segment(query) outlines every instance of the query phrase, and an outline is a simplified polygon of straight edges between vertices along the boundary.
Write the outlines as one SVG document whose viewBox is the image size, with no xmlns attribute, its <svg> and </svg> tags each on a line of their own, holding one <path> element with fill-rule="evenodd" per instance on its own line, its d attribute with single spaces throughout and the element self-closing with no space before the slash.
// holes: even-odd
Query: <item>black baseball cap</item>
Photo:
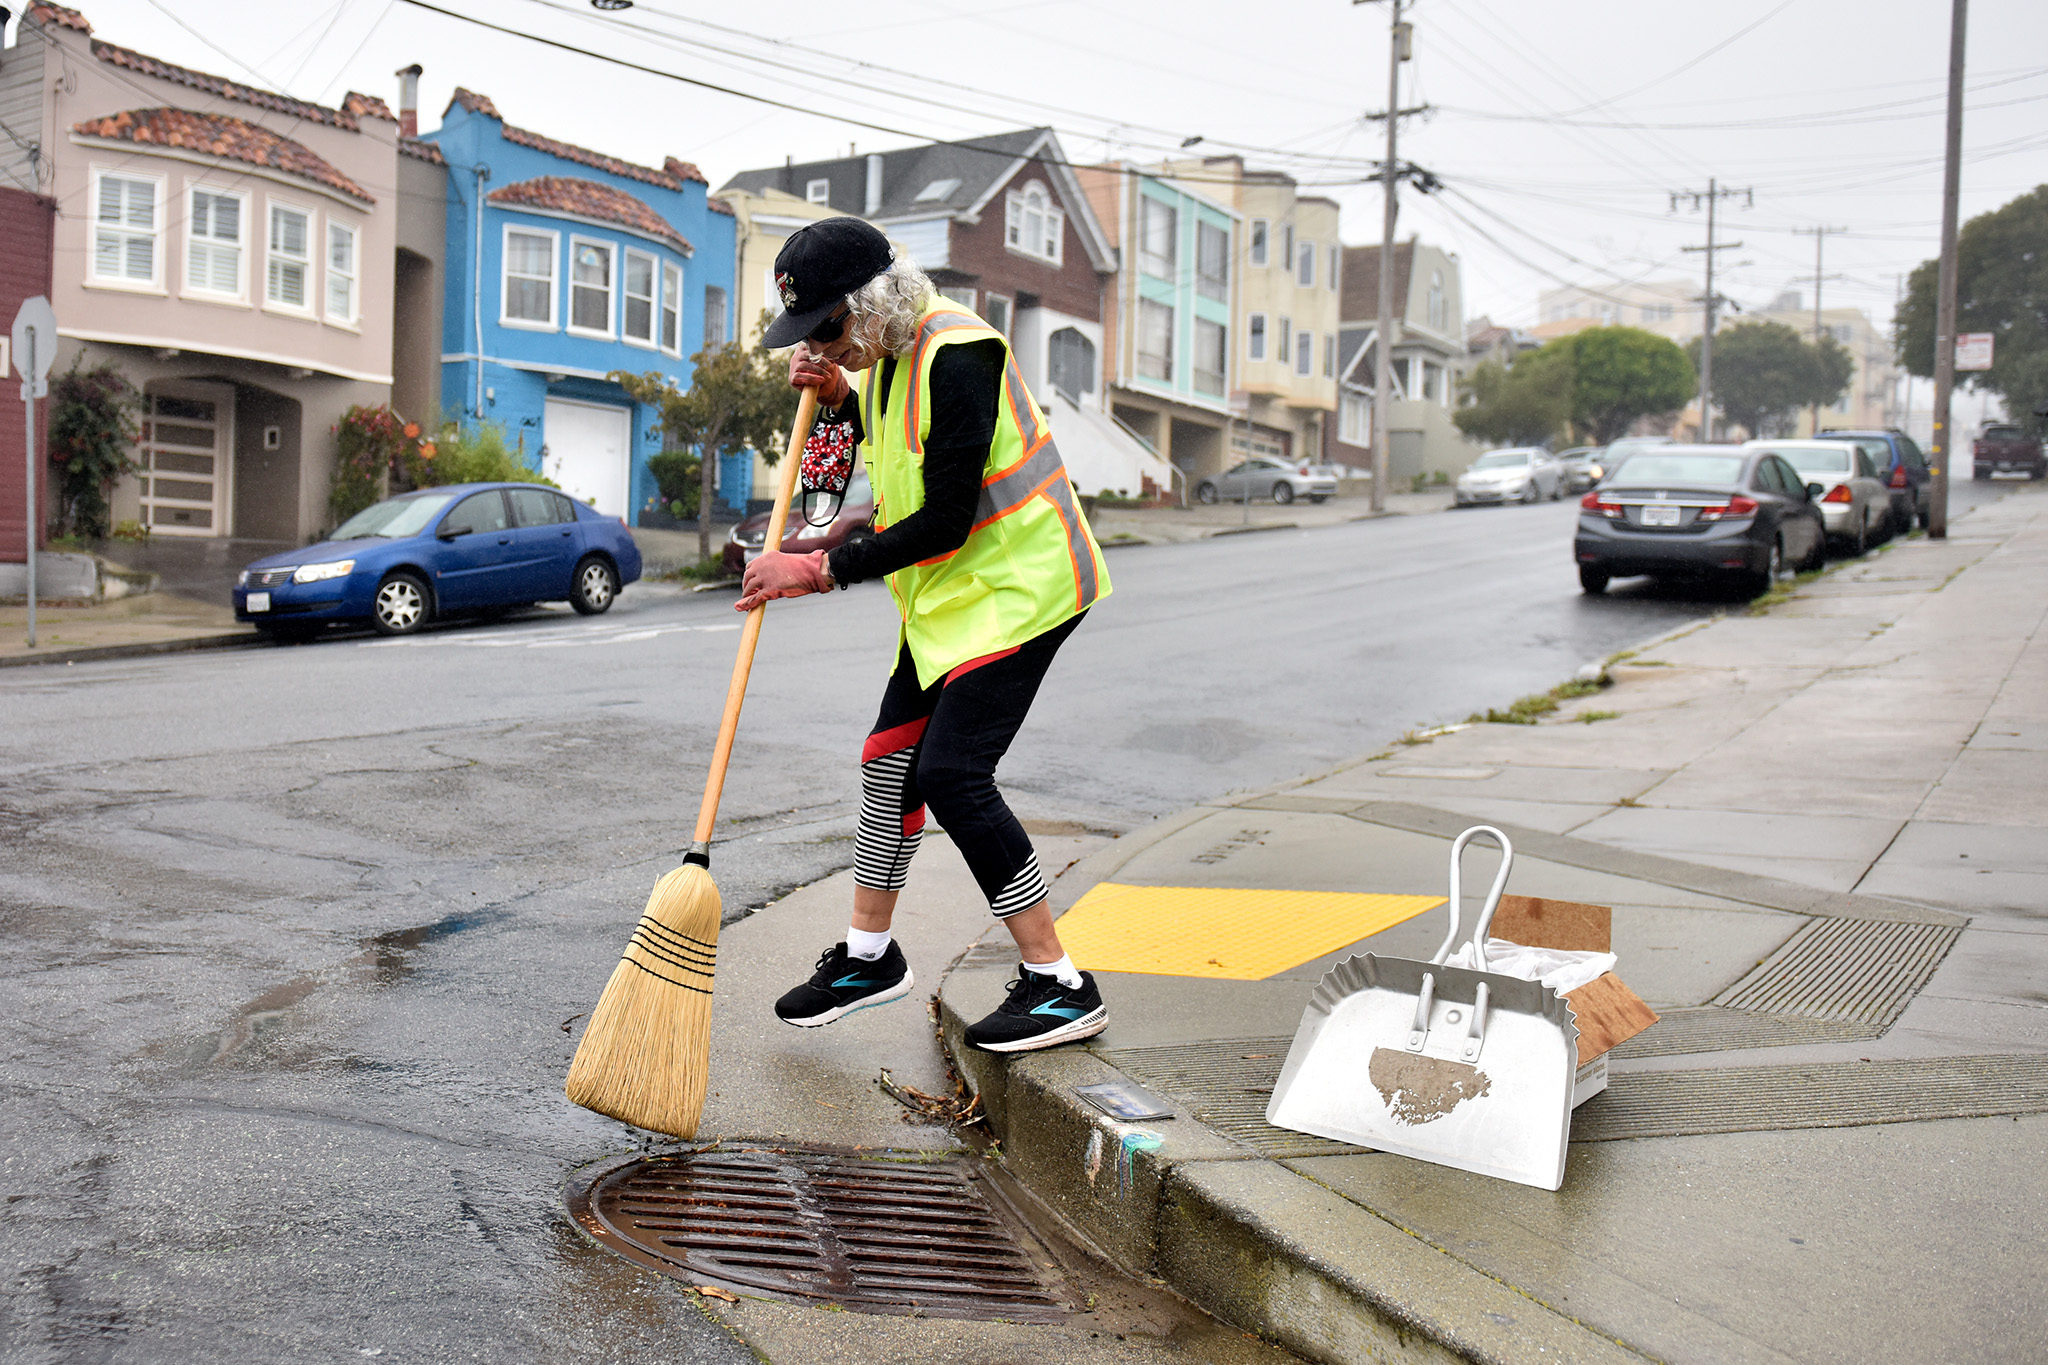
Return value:
<svg viewBox="0 0 2048 1365">
<path fill-rule="evenodd" d="M 785 311 L 770 323 L 762 343 L 772 350 L 796 344 L 823 322 L 847 295 L 867 284 L 891 265 L 894 256 L 884 234 L 866 221 L 852 217 L 837 217 L 817 221 L 791 234 L 775 260 L 775 284 Z"/>
</svg>

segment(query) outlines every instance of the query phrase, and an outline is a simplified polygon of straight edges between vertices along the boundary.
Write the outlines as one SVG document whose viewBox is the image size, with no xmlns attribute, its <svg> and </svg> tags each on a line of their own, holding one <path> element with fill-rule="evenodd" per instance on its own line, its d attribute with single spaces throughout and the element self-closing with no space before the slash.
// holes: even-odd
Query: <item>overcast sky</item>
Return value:
<svg viewBox="0 0 2048 1365">
<path fill-rule="evenodd" d="M 744 93 L 719 93 L 475 26 L 401 0 L 79 0 L 99 37 L 180 63 L 332 104 L 353 87 L 396 102 L 395 68 L 423 63 L 422 125 L 432 129 L 456 84 L 489 94 L 510 122 L 646 164 L 672 154 L 701 164 L 715 188 L 737 170 L 1051 123 L 1073 161 L 1158 159 L 1192 136 L 1206 152 L 1243 151 L 1250 165 L 1287 170 L 1341 202 L 1346 242 L 1377 242 L 1381 204 L 1365 163 L 1382 155 L 1383 130 L 1359 116 L 1385 107 L 1389 4 L 1326 0 L 867 0 L 861 4 L 788 6 L 655 0 L 607 17 L 582 0 L 432 0 L 438 7 Z M 1434 105 L 1434 114 L 1404 121 L 1400 154 L 1437 174 L 1448 188 L 1434 200 L 1405 193 L 1400 226 L 1460 255 L 1469 314 L 1533 324 L 1543 288 L 1698 276 L 1704 218 L 1671 192 L 1705 190 L 1710 178 L 1755 196 L 1723 203 L 1723 289 L 1747 307 L 1811 285 L 1814 225 L 1850 229 L 1826 240 L 1826 302 L 1857 305 L 1888 323 L 1900 274 L 1937 251 L 1949 7 L 1943 0 L 1736 0 L 1721 7 L 1669 0 L 1419 0 L 1414 60 L 1403 68 L 1403 105 Z M 1962 198 L 1965 220 L 2048 180 L 2048 2 L 1979 0 L 1971 6 Z M 781 110 L 746 94 L 817 111 Z"/>
</svg>

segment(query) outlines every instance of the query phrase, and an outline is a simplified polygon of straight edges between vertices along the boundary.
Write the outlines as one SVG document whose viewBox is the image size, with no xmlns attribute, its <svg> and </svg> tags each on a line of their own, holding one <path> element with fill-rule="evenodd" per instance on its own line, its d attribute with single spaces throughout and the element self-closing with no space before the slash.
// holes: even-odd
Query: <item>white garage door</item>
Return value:
<svg viewBox="0 0 2048 1365">
<path fill-rule="evenodd" d="M 615 516 L 627 515 L 630 483 L 630 409 L 549 399 L 545 404 L 544 425 L 545 456 L 542 472 L 573 497 L 592 504 L 599 513 Z"/>
</svg>

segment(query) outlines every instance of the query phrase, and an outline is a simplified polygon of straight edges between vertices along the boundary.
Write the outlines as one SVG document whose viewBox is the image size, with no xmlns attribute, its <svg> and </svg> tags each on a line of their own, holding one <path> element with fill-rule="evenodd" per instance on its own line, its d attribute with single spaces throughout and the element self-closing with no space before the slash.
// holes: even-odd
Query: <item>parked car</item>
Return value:
<svg viewBox="0 0 2048 1365">
<path fill-rule="evenodd" d="M 867 473 L 855 473 L 835 513 L 824 507 L 811 509 L 818 525 L 804 515 L 802 499 L 793 507 L 785 527 L 781 550 L 791 554 L 834 549 L 866 531 L 874 513 L 874 500 Z M 762 551 L 771 514 L 765 510 L 748 516 L 729 532 L 720 558 L 725 572 L 738 576 Z"/>
<path fill-rule="evenodd" d="M 1987 480 L 1997 473 L 2025 472 L 2032 481 L 2048 477 L 2048 452 L 2042 441 L 2030 435 L 2019 424 L 1986 424 L 1972 446 L 1973 480 Z"/>
<path fill-rule="evenodd" d="M 1888 538 L 1894 527 L 1890 490 L 1877 475 L 1870 455 L 1862 442 L 1850 440 L 1751 440 L 1743 448 L 1769 451 L 1787 461 L 1802 480 L 1821 487 L 1816 498 L 1829 539 L 1850 555 L 1862 555 L 1872 541 Z"/>
<path fill-rule="evenodd" d="M 1337 479 L 1328 467 L 1261 456 L 1247 459 L 1213 479 L 1205 479 L 1196 485 L 1196 499 L 1204 504 L 1270 497 L 1275 503 L 1286 505 L 1298 497 L 1306 497 L 1313 503 L 1323 503 L 1336 493 Z"/>
<path fill-rule="evenodd" d="M 1580 493 L 1594 486 L 1601 477 L 1603 447 L 1581 446 L 1558 452 L 1555 457 L 1561 466 L 1564 474 L 1564 491 L 1568 493 Z"/>
<path fill-rule="evenodd" d="M 1894 531 L 1903 535 L 1917 523 L 1923 529 L 1929 525 L 1929 486 L 1932 477 L 1925 456 L 1909 436 L 1897 428 L 1879 429 L 1824 429 L 1817 435 L 1823 439 L 1853 439 L 1863 444 L 1881 478 L 1891 491 Z"/>
<path fill-rule="evenodd" d="M 586 616 L 607 611 L 622 587 L 640 577 L 641 555 L 624 523 L 552 489 L 528 483 L 435 486 L 387 499 L 351 517 L 320 543 L 254 560 L 239 575 L 232 593 L 236 617 L 278 637 L 306 636 L 333 622 L 366 621 L 382 635 L 409 635 L 439 617 L 563 599 Z"/>
<path fill-rule="evenodd" d="M 1563 467 L 1542 447 L 1514 447 L 1494 450 L 1481 455 L 1457 478 L 1454 489 L 1454 502 L 1456 506 L 1513 501 L 1532 503 L 1542 498 L 1556 499 L 1562 496 L 1564 485 Z"/>
<path fill-rule="evenodd" d="M 1590 595 L 1603 592 L 1612 578 L 1643 574 L 1661 578 L 1732 577 L 1753 593 L 1763 591 L 1789 567 L 1816 568 L 1825 560 L 1826 536 L 1815 487 L 1803 483 L 1787 461 L 1769 451 L 1721 445 L 1670 444 L 1631 453 L 1583 498 L 1574 548 L 1582 589 Z"/>
</svg>

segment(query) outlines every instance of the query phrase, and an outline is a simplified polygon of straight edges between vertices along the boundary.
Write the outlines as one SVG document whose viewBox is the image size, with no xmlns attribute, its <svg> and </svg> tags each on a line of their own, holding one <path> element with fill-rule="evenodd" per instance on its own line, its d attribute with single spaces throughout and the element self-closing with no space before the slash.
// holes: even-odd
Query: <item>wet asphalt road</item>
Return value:
<svg viewBox="0 0 2048 1365">
<path fill-rule="evenodd" d="M 594 621 L 559 611 L 391 642 L 372 639 L 0 672 L 0 998 L 6 1003 L 2 1359 L 25 1362 L 318 1360 L 747 1361 L 755 1358 L 670 1286 L 581 1241 L 561 1212 L 561 1186 L 576 1168 L 631 1146 L 625 1130 L 561 1098 L 572 1042 L 562 1025 L 593 1001 L 650 886 L 686 846 L 737 637 L 731 596 L 647 585 Z M 1583 663 L 1729 604 L 1637 585 L 1582 598 L 1567 549 L 1575 509 L 1565 504 L 1404 518 L 1110 553 L 1117 591 L 1067 646 L 1002 776 L 1021 815 L 1114 831 L 1226 791 L 1278 781 L 1379 748 L 1397 735 L 1552 685 Z M 858 749 L 892 654 L 893 612 L 877 585 L 771 611 L 721 817 L 715 864 L 730 916 L 850 863 Z"/>
</svg>

